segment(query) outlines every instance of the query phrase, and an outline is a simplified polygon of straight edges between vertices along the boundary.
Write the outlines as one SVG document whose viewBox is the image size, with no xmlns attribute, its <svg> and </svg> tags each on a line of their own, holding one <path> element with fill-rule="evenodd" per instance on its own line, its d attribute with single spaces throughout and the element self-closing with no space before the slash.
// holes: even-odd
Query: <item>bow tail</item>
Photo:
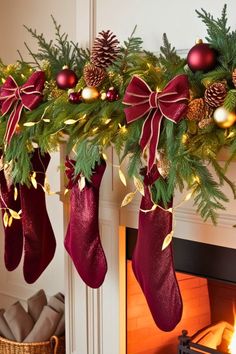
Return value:
<svg viewBox="0 0 236 354">
<path fill-rule="evenodd" d="M 154 113 L 154 114 L 151 121 L 151 136 L 149 141 L 149 145 L 148 164 L 148 172 L 150 172 L 152 168 L 155 163 L 157 153 L 157 149 L 159 141 L 160 132 L 162 119 L 163 119 L 163 115 L 158 111 Z"/>
<path fill-rule="evenodd" d="M 142 129 L 141 136 L 139 143 L 143 151 L 147 148 L 147 152 L 148 158 L 147 156 L 148 164 L 148 172 L 150 172 L 155 162 L 157 151 L 158 142 L 159 142 L 160 129 L 163 116 L 159 110 L 155 112 L 151 111 L 148 115 L 144 122 Z"/>
<path fill-rule="evenodd" d="M 6 130 L 4 138 L 4 142 L 5 141 L 7 145 L 9 145 L 13 135 L 14 135 L 17 125 L 20 119 L 21 114 L 23 107 L 22 103 L 16 103 L 14 108 L 10 115 L 7 123 Z"/>
<path fill-rule="evenodd" d="M 149 142 L 151 133 L 151 129 L 152 111 L 150 111 L 145 120 L 143 124 L 140 138 L 139 143 L 139 144 L 141 147 L 142 151 L 144 151 L 147 146 Z"/>
</svg>

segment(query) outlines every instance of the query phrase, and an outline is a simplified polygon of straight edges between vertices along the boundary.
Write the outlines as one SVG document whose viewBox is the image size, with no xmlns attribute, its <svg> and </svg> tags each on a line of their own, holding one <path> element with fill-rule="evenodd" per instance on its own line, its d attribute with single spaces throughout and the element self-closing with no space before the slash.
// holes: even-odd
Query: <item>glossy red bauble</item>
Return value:
<svg viewBox="0 0 236 354">
<path fill-rule="evenodd" d="M 70 69 L 63 69 L 57 74 L 56 79 L 56 81 L 58 88 L 65 90 L 65 89 L 74 88 L 76 85 L 78 81 L 78 79 L 74 71 Z"/>
<path fill-rule="evenodd" d="M 74 104 L 78 104 L 82 102 L 82 100 L 81 91 L 77 92 L 71 92 L 69 95 L 69 102 L 73 103 Z"/>
<path fill-rule="evenodd" d="M 118 100 L 119 96 L 117 90 L 115 88 L 111 87 L 111 89 L 110 87 L 106 94 L 106 99 L 110 102 L 112 102 Z"/>
<path fill-rule="evenodd" d="M 209 44 L 205 43 L 200 43 L 195 45 L 195 46 L 191 48 L 187 56 L 187 63 L 189 67 L 193 72 L 198 71 L 203 71 L 205 72 L 210 70 L 214 68 L 216 64 L 216 60 L 217 56 L 215 50 L 209 47 Z"/>
</svg>

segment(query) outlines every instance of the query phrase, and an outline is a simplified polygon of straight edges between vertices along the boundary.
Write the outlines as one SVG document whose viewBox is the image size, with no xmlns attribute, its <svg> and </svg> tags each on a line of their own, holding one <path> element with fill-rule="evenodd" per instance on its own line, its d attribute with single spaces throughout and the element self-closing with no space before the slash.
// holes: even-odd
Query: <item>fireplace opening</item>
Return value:
<svg viewBox="0 0 236 354">
<path fill-rule="evenodd" d="M 155 354 L 210 353 L 236 353 L 228 349 L 233 333 L 236 298 L 236 277 L 235 268 L 236 250 L 179 239 L 175 239 L 173 244 L 174 250 L 176 273 L 183 301 L 183 315 L 180 322 L 172 332 L 164 332 L 157 328 L 151 315 L 144 296 L 132 270 L 131 260 L 137 237 L 137 230 L 126 228 L 126 293 L 126 322 L 127 354 Z M 188 336 L 184 331 L 184 336 L 178 340 L 183 330 L 188 330 Z M 181 340 L 187 345 L 183 348 L 179 343 L 183 344 Z M 211 351 L 203 351 L 206 346 Z"/>
</svg>

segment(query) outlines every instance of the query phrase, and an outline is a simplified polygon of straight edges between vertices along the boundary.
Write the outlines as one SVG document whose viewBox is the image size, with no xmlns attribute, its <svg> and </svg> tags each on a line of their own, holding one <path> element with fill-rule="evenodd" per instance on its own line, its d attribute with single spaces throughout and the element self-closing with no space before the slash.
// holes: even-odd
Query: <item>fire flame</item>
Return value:
<svg viewBox="0 0 236 354">
<path fill-rule="evenodd" d="M 235 318 L 234 329 L 234 330 L 232 338 L 230 343 L 228 347 L 229 351 L 229 353 L 234 354 L 236 354 L 236 320 Z"/>
</svg>

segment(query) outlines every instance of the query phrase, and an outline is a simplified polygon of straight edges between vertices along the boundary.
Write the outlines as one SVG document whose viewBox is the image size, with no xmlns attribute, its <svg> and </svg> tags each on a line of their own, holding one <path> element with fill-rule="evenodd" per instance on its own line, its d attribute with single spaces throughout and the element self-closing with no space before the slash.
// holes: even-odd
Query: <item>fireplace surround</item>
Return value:
<svg viewBox="0 0 236 354">
<path fill-rule="evenodd" d="M 171 353 L 177 353 L 177 339 L 176 330 L 192 329 L 191 335 L 195 334 L 195 331 L 201 331 L 203 327 L 216 323 L 220 323 L 226 320 L 232 327 L 234 323 L 234 306 L 236 302 L 236 272 L 234 267 L 236 256 L 236 251 L 235 249 L 201 243 L 193 241 L 175 238 L 173 240 L 173 245 L 175 264 L 175 268 L 177 272 L 177 277 L 181 291 L 184 291 L 183 296 L 184 311 L 183 318 L 173 333 L 169 335 L 165 333 L 161 336 L 161 332 L 157 328 L 155 332 L 155 326 L 148 317 L 150 317 L 144 300 L 140 301 L 140 296 L 138 292 L 138 284 L 134 292 L 135 282 L 130 262 L 135 245 L 138 231 L 133 228 L 126 228 L 126 240 L 127 276 L 127 289 L 128 294 L 127 303 L 127 354 L 142 353 L 165 353 L 166 349 Z M 197 343 L 191 342 L 191 337 L 187 337 L 187 331 L 183 331 L 178 347 L 178 354 L 197 353 L 201 350 L 205 353 L 225 354 L 225 352 L 212 349 L 207 347 Z M 147 352 L 138 338 L 143 332 L 144 337 L 149 330 L 150 337 L 147 343 Z M 165 345 L 159 343 L 161 338 L 169 344 L 165 348 Z M 135 345 L 134 336 L 138 337 Z M 133 304 L 136 300 L 138 305 Z M 188 297 L 192 298 L 191 303 Z M 141 324 L 143 320 L 146 324 Z M 172 348 L 176 347 L 176 351 Z M 199 301 L 201 302 L 200 308 Z"/>
</svg>

